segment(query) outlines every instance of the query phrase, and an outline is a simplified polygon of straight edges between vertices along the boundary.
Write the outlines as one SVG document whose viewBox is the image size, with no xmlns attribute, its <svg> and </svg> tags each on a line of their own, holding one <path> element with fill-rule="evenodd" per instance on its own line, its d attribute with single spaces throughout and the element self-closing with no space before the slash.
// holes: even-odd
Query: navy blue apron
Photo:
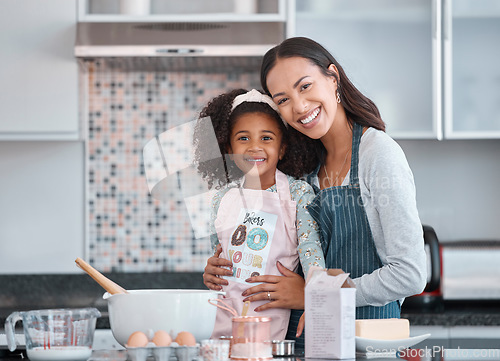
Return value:
<svg viewBox="0 0 500 361">
<path fill-rule="evenodd" d="M 339 268 L 350 274 L 350 278 L 357 278 L 370 273 L 379 268 L 383 265 L 378 255 L 365 211 L 361 195 L 358 176 L 359 146 L 363 130 L 362 126 L 355 123 L 353 129 L 352 152 L 349 185 L 332 187 L 321 190 L 313 185 L 317 195 L 308 207 L 308 211 L 320 226 L 321 240 L 327 268 Z M 356 307 L 356 319 L 363 319 L 400 318 L 400 306 L 399 301 L 393 301 L 381 307 L 372 306 Z M 295 334 L 299 319 L 302 311 L 292 310 L 287 338 L 295 339 Z M 303 335 L 296 342 L 296 348 L 303 348 Z M 317 175 L 318 168 L 312 175 Z"/>
</svg>

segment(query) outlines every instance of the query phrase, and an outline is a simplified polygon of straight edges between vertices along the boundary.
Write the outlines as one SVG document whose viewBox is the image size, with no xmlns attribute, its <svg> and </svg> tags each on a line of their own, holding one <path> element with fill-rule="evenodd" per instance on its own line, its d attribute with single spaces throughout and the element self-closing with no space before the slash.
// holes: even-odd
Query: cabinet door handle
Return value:
<svg viewBox="0 0 500 361">
<path fill-rule="evenodd" d="M 160 49 L 156 49 L 156 53 L 161 54 L 173 54 L 171 55 L 178 54 L 198 54 L 203 53 L 203 49 L 191 48 L 170 48 L 166 49 L 158 48 Z"/>
<path fill-rule="evenodd" d="M 438 4 L 439 0 L 432 0 L 432 30 L 433 38 L 436 39 L 438 38 L 438 19 L 439 13 Z"/>
<path fill-rule="evenodd" d="M 443 0 L 443 30 L 442 28 L 443 35 L 443 62 L 444 100 L 443 104 L 444 110 L 444 133 L 446 137 L 453 132 L 453 112 L 452 99 L 453 95 L 452 72 L 452 7 L 451 0 Z"/>
<path fill-rule="evenodd" d="M 452 19 L 451 4 L 451 0 L 442 0 L 443 2 L 443 32 L 444 40 L 450 40 L 451 31 Z"/>
<path fill-rule="evenodd" d="M 442 118 L 443 117 L 442 110 L 442 106 L 441 101 L 443 92 L 442 69 L 442 21 L 441 23 L 443 0 L 432 0 L 432 36 L 433 34 L 432 43 L 432 51 L 433 85 L 433 115 L 434 131 L 438 140 L 443 139 Z"/>
</svg>

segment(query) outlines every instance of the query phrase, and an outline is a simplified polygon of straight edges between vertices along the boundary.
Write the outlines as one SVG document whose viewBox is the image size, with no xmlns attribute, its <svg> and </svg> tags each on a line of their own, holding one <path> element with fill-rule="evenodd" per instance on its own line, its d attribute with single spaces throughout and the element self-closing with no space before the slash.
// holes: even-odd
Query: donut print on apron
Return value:
<svg viewBox="0 0 500 361">
<path fill-rule="evenodd" d="M 247 278 L 257 275 L 281 275 L 276 266 L 278 259 L 287 269 L 296 270 L 299 260 L 297 249 L 296 210 L 296 202 L 291 200 L 288 178 L 277 169 L 276 174 L 276 181 L 277 193 L 264 190 L 245 189 L 241 187 L 230 189 L 224 196 L 221 201 L 215 222 L 215 228 L 222 247 L 221 257 L 231 260 L 233 264 L 233 276 L 225 277 L 229 282 L 229 286 L 222 286 L 226 296 L 219 296 L 224 302 L 230 305 L 241 315 L 243 307 L 242 291 L 258 284 L 244 282 Z M 259 312 L 252 311 L 269 300 L 251 302 L 247 315 L 268 316 L 272 318 L 271 325 L 271 339 L 284 339 L 289 322 L 290 310 L 286 309 L 272 309 Z M 215 325 L 212 338 L 218 338 L 222 336 L 230 336 L 232 331 L 232 314 L 218 307 Z"/>
</svg>

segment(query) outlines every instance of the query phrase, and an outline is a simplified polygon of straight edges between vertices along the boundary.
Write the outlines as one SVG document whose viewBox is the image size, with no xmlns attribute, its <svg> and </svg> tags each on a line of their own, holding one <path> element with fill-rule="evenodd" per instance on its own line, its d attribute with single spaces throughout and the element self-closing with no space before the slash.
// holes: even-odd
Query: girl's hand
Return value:
<svg viewBox="0 0 500 361">
<path fill-rule="evenodd" d="M 302 334 L 305 324 L 305 313 L 303 313 L 300 318 L 299 321 L 297 328 L 296 336 L 297 338 Z"/>
<path fill-rule="evenodd" d="M 252 277 L 245 281 L 252 283 L 255 282 L 263 282 L 263 283 L 250 288 L 243 292 L 242 296 L 247 296 L 242 302 L 249 301 L 269 300 L 271 301 L 255 309 L 257 312 L 272 308 L 299 309 L 304 309 L 304 290 L 305 282 L 302 277 L 286 268 L 278 260 L 277 267 L 282 276 L 276 276 L 268 275 Z"/>
<path fill-rule="evenodd" d="M 223 290 L 221 285 L 228 285 L 228 281 L 221 277 L 223 276 L 232 276 L 232 270 L 222 267 L 228 267 L 232 268 L 232 262 L 228 260 L 223 258 L 219 258 L 219 256 L 222 251 L 220 244 L 219 244 L 214 255 L 207 260 L 207 264 L 204 270 L 203 279 L 204 284 L 210 289 L 217 291 Z"/>
</svg>

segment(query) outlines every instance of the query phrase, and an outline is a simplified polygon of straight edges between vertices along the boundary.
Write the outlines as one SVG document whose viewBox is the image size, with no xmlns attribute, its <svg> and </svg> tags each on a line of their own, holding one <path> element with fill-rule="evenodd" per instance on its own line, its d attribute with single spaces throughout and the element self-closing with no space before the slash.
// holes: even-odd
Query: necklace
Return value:
<svg viewBox="0 0 500 361">
<path fill-rule="evenodd" d="M 351 148 L 349 148 L 346 153 L 345 156 L 344 160 L 340 169 L 337 173 L 337 175 L 333 183 L 332 183 L 328 174 L 327 168 L 326 165 L 326 160 L 324 166 L 324 171 L 328 182 L 330 187 L 332 187 L 336 184 L 339 177 L 346 163 L 349 152 L 350 154 Z"/>
</svg>

